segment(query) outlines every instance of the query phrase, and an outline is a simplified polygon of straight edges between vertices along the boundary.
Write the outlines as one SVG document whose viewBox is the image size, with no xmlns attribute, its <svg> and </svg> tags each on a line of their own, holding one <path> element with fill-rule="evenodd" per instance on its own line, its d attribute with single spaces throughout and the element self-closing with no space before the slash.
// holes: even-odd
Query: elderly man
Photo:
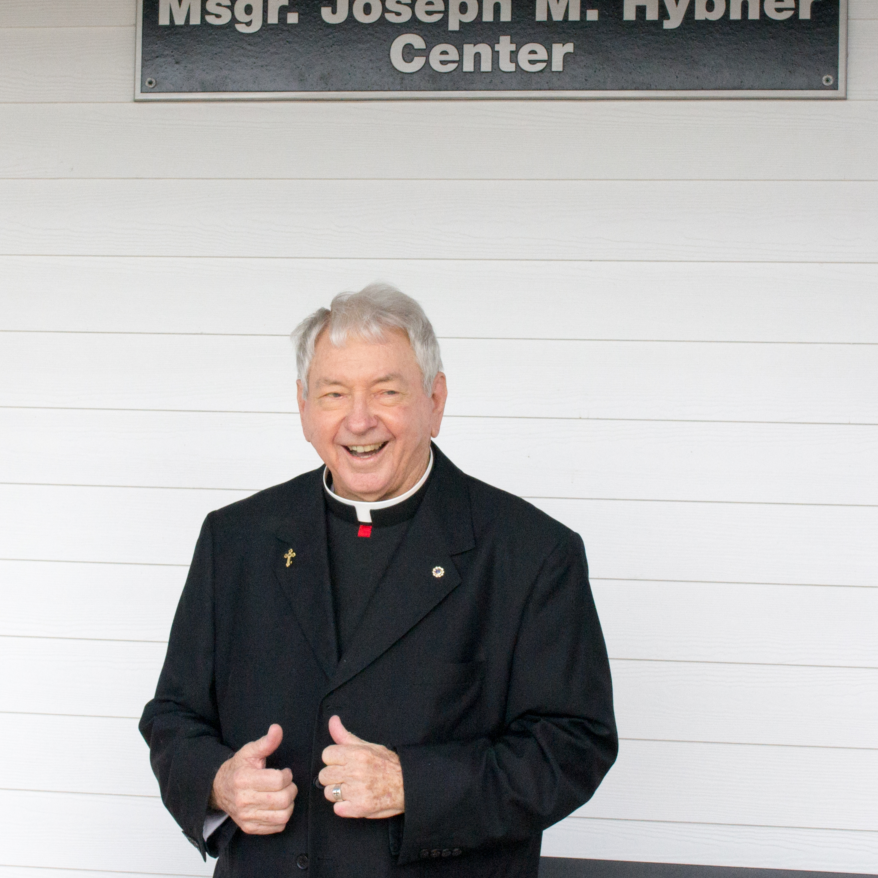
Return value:
<svg viewBox="0 0 878 878">
<path fill-rule="evenodd" d="M 448 390 L 433 329 L 417 302 L 389 286 L 373 285 L 356 294 L 341 294 L 297 327 L 298 402 L 303 432 L 326 466 L 207 515 L 180 601 L 158 687 L 140 722 L 165 803 L 193 844 L 219 858 L 215 875 L 269 878 L 307 869 L 321 878 L 379 878 L 435 875 L 512 878 L 537 876 L 542 831 L 588 800 L 615 759 L 617 746 L 607 654 L 589 587 L 583 545 L 578 535 L 522 500 L 461 473 L 432 442 L 441 425 Z"/>
</svg>

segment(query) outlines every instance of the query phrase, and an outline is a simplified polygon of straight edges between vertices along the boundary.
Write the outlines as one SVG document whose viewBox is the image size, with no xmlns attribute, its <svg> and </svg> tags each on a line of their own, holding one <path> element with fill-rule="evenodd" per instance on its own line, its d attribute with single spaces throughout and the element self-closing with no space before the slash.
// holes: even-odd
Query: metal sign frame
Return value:
<svg viewBox="0 0 878 878">
<path fill-rule="evenodd" d="M 697 99 L 708 100 L 727 99 L 844 100 L 847 95 L 847 54 L 848 0 L 839 0 L 838 88 L 830 90 L 803 89 L 773 90 L 746 89 L 741 90 L 589 90 L 467 91 L 463 90 L 445 91 L 414 90 L 410 91 L 313 91 L 229 92 L 155 92 L 142 90 L 142 36 L 143 0 L 137 0 L 136 35 L 136 54 L 134 96 L 135 101 L 355 101 L 466 100 L 560 100 Z"/>
</svg>

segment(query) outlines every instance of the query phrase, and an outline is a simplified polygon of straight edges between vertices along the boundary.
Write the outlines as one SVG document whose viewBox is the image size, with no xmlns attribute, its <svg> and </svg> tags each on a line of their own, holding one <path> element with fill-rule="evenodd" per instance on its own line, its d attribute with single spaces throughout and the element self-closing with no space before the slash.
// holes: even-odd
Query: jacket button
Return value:
<svg viewBox="0 0 878 878">
<path fill-rule="evenodd" d="M 309 867 L 309 858 L 307 854 L 300 854 L 296 859 L 296 863 L 297 867 L 301 870 L 307 870 Z"/>
<path fill-rule="evenodd" d="M 438 849 L 433 849 L 430 853 L 431 857 L 433 858 L 437 858 L 441 857 L 442 852 Z"/>
<path fill-rule="evenodd" d="M 425 859 L 430 857 L 430 851 L 426 849 L 422 849 L 419 854 L 419 855 L 421 859 Z"/>
<path fill-rule="evenodd" d="M 456 848 L 451 851 L 451 855 L 455 857 L 459 856 L 462 854 L 462 850 L 460 848 Z"/>
<path fill-rule="evenodd" d="M 443 858 L 452 856 L 452 851 L 449 849 L 443 849 L 441 854 Z"/>
</svg>

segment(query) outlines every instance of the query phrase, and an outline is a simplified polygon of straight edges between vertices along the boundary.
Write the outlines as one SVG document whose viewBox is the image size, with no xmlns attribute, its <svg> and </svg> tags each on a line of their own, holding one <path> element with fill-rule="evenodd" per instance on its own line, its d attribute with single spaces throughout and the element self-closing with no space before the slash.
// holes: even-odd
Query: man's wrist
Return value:
<svg viewBox="0 0 878 878">
<path fill-rule="evenodd" d="M 231 758 L 221 764 L 214 778 L 208 803 L 210 810 L 228 813 L 228 809 L 225 804 L 224 797 L 221 792 L 222 787 Z"/>
</svg>

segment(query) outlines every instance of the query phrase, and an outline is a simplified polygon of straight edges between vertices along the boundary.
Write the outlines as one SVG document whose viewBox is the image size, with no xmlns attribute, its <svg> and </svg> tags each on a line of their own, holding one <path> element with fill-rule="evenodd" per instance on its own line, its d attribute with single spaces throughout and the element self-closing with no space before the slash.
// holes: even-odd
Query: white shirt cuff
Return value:
<svg viewBox="0 0 878 878">
<path fill-rule="evenodd" d="M 203 837 L 205 841 L 210 837 L 229 816 L 226 812 L 212 812 L 205 817 L 203 828 Z"/>
</svg>

